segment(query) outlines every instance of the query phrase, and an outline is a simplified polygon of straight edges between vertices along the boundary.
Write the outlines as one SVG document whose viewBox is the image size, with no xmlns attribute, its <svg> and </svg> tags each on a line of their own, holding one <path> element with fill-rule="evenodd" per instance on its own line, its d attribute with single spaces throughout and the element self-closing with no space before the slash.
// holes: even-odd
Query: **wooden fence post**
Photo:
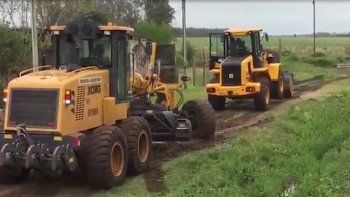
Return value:
<svg viewBox="0 0 350 197">
<path fill-rule="evenodd" d="M 203 78 L 202 85 L 205 86 L 206 79 L 205 81 L 205 79 L 206 75 L 205 77 L 206 65 L 206 61 L 205 50 L 203 46 L 202 50 L 203 48 L 202 52 L 203 58 L 203 73 L 202 74 Z"/>
<path fill-rule="evenodd" d="M 280 63 L 281 62 L 282 56 L 282 40 L 283 39 L 279 38 L 279 43 L 278 47 L 279 45 L 278 51 L 280 59 Z"/>
<path fill-rule="evenodd" d="M 195 88 L 196 84 L 196 55 L 194 55 L 193 63 L 192 67 L 193 71 L 192 70 L 193 76 L 193 85 Z"/>
</svg>

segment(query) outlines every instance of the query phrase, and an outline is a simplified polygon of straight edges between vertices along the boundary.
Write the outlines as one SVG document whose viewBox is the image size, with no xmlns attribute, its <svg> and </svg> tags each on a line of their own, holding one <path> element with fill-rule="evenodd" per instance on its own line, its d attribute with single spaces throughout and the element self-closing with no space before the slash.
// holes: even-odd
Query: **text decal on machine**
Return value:
<svg viewBox="0 0 350 197">
<path fill-rule="evenodd" d="M 100 76 L 98 77 L 88 77 L 79 79 L 79 85 L 87 85 L 101 83 L 102 81 L 102 77 Z"/>
</svg>

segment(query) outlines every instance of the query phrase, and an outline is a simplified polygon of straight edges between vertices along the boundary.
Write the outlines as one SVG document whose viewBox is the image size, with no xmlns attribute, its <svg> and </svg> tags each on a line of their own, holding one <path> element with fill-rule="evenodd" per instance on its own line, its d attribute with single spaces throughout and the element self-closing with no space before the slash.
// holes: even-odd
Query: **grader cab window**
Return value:
<svg viewBox="0 0 350 197">
<path fill-rule="evenodd" d="M 64 34 L 59 36 L 58 59 L 58 64 L 59 66 L 76 64 L 83 67 L 86 66 L 94 66 L 111 67 L 111 39 L 107 36 L 101 35 L 96 39 L 86 39 L 74 40 L 71 35 Z"/>
</svg>

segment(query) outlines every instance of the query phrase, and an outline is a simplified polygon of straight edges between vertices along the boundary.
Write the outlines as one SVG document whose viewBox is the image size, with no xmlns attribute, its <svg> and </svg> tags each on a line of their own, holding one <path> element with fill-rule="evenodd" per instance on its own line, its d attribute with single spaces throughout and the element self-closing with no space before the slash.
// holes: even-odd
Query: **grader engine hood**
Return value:
<svg viewBox="0 0 350 197">
<path fill-rule="evenodd" d="M 5 130 L 15 130 L 17 125 L 21 124 L 25 124 L 29 132 L 56 132 L 64 134 L 75 132 L 82 130 L 87 126 L 91 126 L 101 124 L 97 114 L 101 113 L 102 99 L 98 99 L 108 94 L 106 86 L 108 80 L 108 71 L 104 70 L 85 70 L 78 72 L 68 72 L 65 70 L 49 70 L 36 72 L 16 78 L 9 83 L 5 119 Z M 77 124 L 86 121 L 86 124 Z"/>
</svg>

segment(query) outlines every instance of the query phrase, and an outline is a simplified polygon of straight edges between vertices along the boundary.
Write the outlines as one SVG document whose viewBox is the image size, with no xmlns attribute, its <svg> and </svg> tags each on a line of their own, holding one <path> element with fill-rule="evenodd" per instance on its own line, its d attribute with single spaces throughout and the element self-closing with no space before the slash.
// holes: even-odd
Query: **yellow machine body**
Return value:
<svg viewBox="0 0 350 197">
<path fill-rule="evenodd" d="M 85 131 L 104 125 L 113 125 L 120 120 L 126 119 L 130 103 L 124 100 L 118 101 L 115 97 L 110 95 L 110 74 L 108 69 L 100 69 L 94 66 L 86 66 L 70 72 L 64 69 L 60 70 L 56 69 L 51 66 L 43 66 L 36 71 L 32 69 L 26 70 L 21 72 L 19 77 L 10 81 L 7 87 L 7 99 L 4 122 L 4 131 L 15 131 L 18 123 L 11 120 L 10 116 L 13 91 L 17 89 L 26 90 L 52 90 L 57 91 L 57 109 L 56 118 L 50 125 L 37 127 L 33 127 L 30 125 L 26 125 L 28 132 L 41 133 L 57 133 L 61 135 L 71 135 L 78 132 Z M 165 105 L 167 109 L 174 109 L 177 103 L 175 92 L 181 85 L 179 84 L 165 84 L 157 82 L 157 76 L 143 76 L 135 71 L 131 71 L 129 80 L 132 88 L 128 91 L 135 95 L 139 94 L 160 93 L 165 95 Z M 108 36 L 113 31 L 133 32 L 132 28 L 114 25 L 110 23 L 105 26 L 98 26 L 98 30 Z M 151 45 L 151 54 L 149 54 L 148 65 L 153 66 L 155 62 L 156 44 L 154 41 Z M 65 30 L 65 26 L 52 26 L 51 29 L 54 35 L 59 35 Z M 70 91 L 72 95 L 72 104 L 65 104 L 65 95 L 66 91 Z"/>
<path fill-rule="evenodd" d="M 255 65 L 254 59 L 251 54 L 241 59 L 240 66 L 241 68 L 240 73 L 225 73 L 222 68 L 222 62 L 212 62 L 213 66 L 211 67 L 210 71 L 214 77 L 212 81 L 206 85 L 206 89 L 207 93 L 212 95 L 221 96 L 232 98 L 247 97 L 251 97 L 255 95 L 260 92 L 260 83 L 254 81 L 254 76 L 264 75 L 272 81 L 278 81 L 280 71 L 281 63 L 269 63 L 267 60 L 268 52 L 261 52 L 260 57 L 259 56 L 262 65 L 258 68 Z M 231 28 L 224 31 L 225 36 L 243 36 L 261 32 L 263 30 L 260 28 Z M 237 74 L 239 74 L 241 80 L 239 85 L 235 85 L 231 86 L 227 85 L 223 85 L 223 76 L 228 74 L 228 78 L 234 78 L 238 77 Z M 230 58 L 227 55 L 223 60 L 224 62 L 226 58 Z"/>
<path fill-rule="evenodd" d="M 43 127 L 31 127 L 31 125 L 27 125 L 28 132 L 57 132 L 63 135 L 70 135 L 77 132 L 86 130 L 103 125 L 113 125 L 118 120 L 126 119 L 127 115 L 128 103 L 121 103 L 115 104 L 115 97 L 109 97 L 109 76 L 107 70 L 98 70 L 95 66 L 69 72 L 62 70 L 50 70 L 34 72 L 20 77 L 13 80 L 8 84 L 8 100 L 11 101 L 12 92 L 17 89 L 28 90 L 55 90 L 58 92 L 57 105 L 57 115 L 54 124 Z M 5 130 L 16 130 L 16 124 L 9 119 L 9 114 L 5 114 Z M 65 95 L 66 91 L 71 91 L 72 95 L 72 104 L 65 104 Z M 10 112 L 11 102 L 8 102 L 6 106 L 6 112 Z"/>
</svg>

